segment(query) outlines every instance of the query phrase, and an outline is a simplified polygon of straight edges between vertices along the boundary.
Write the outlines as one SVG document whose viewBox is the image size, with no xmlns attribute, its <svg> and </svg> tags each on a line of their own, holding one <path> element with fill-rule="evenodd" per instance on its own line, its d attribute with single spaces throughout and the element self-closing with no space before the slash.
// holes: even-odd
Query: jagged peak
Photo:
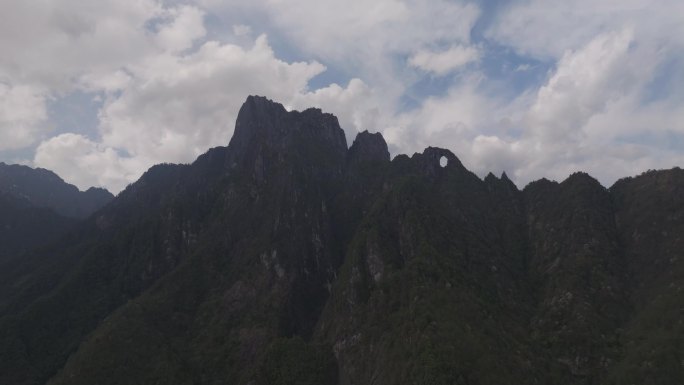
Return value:
<svg viewBox="0 0 684 385">
<path fill-rule="evenodd" d="M 287 112 L 287 111 L 282 104 L 274 101 L 266 97 L 257 95 L 249 95 L 243 105 L 261 110 L 275 110 L 283 112 Z"/>
<path fill-rule="evenodd" d="M 310 108 L 303 111 L 287 111 L 283 105 L 261 96 L 249 96 L 243 104 L 239 111 L 233 136 L 228 146 L 234 151 L 240 151 L 248 146 L 250 142 L 256 140 L 274 146 L 284 146 L 291 141 L 293 132 L 308 130 L 308 134 L 324 138 L 335 146 L 347 150 L 346 139 L 336 117 L 317 108 Z"/>
<path fill-rule="evenodd" d="M 507 176 L 506 172 L 502 172 L 500 179 L 501 182 L 506 185 L 510 188 L 516 190 L 518 190 L 518 186 Z"/>
<path fill-rule="evenodd" d="M 453 152 L 447 149 L 436 147 L 429 146 L 423 151 L 422 156 L 428 160 L 431 164 L 438 167 L 451 168 L 462 170 L 466 170 L 462 163 Z M 446 165 L 440 164 L 443 162 L 442 158 L 446 158 Z"/>
<path fill-rule="evenodd" d="M 325 112 L 321 109 L 316 107 L 310 107 L 300 112 L 296 110 L 291 111 L 296 114 L 298 113 L 302 115 L 309 116 L 317 117 L 321 116 L 327 118 L 331 118 L 338 119 L 335 115 L 331 113 Z"/>
<path fill-rule="evenodd" d="M 282 119 L 287 113 L 286 109 L 280 104 L 261 96 L 255 96 L 249 95 L 239 110 L 233 135 L 229 145 L 231 147 L 244 147 L 250 139 L 257 135 L 272 131 L 277 121 Z"/>
<path fill-rule="evenodd" d="M 490 172 L 485 176 L 484 181 L 485 183 L 491 184 L 499 180 L 492 172 Z"/>
<path fill-rule="evenodd" d="M 351 162 L 368 161 L 376 161 L 387 162 L 390 160 L 390 156 L 387 144 L 383 136 L 379 133 L 371 133 L 366 130 L 365 131 L 358 133 L 353 143 L 348 152 L 348 157 Z"/>
<path fill-rule="evenodd" d="M 504 186 L 510 189 L 514 190 L 518 190 L 518 188 L 512 180 L 510 180 L 505 172 L 503 172 L 500 178 L 495 176 L 492 172 L 489 172 L 484 179 L 485 183 L 491 186 Z"/>
</svg>

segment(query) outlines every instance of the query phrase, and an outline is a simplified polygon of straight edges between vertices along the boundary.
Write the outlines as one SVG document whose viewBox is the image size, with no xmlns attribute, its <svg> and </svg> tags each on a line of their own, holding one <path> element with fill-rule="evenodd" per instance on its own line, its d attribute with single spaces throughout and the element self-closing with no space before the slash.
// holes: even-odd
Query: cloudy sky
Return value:
<svg viewBox="0 0 684 385">
<path fill-rule="evenodd" d="M 543 176 L 560 181 L 576 170 L 588 171 L 608 187 L 618 178 L 651 169 L 684 166 L 684 2 L 680 0 L 470 0 L 199 0 L 191 1 L 131 0 L 4 0 L 0 4 L 0 161 L 48 168 L 82 189 L 95 185 L 118 192 L 156 162 L 189 162 L 211 147 L 228 144 L 239 107 L 249 93 L 263 95 L 296 109 L 317 106 L 338 116 L 350 144 L 359 130 L 382 131 L 393 154 L 418 152 L 430 145 L 449 148 L 472 170 L 479 174 L 507 172 L 520 187 Z"/>
</svg>

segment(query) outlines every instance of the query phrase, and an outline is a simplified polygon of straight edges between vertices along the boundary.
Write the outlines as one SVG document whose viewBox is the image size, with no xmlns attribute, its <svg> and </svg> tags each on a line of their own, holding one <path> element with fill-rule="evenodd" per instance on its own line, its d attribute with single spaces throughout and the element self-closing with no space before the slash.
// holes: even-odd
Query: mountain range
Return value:
<svg viewBox="0 0 684 385">
<path fill-rule="evenodd" d="M 113 195 L 102 188 L 92 188 L 84 192 L 79 191 L 76 187 L 65 182 L 53 172 L 43 169 L 35 169 L 21 165 L 10 165 L 0 162 L 0 246 L 0 261 L 11 256 L 54 241 L 65 234 L 67 230 L 79 220 L 83 219 L 113 199 Z"/>
<path fill-rule="evenodd" d="M 543 179 L 520 189 L 505 175 L 480 178 L 466 169 L 451 151 L 430 146 L 421 153 L 391 157 L 382 135 L 360 132 L 349 149 L 336 117 L 316 109 L 290 111 L 265 97 L 249 96 L 240 110 L 230 145 L 211 149 L 189 165 L 157 164 L 115 198 L 100 189 L 79 193 L 48 171 L 0 165 L 0 221 L 14 218 L 25 237 L 0 235 L 5 258 L 0 259 L 0 384 L 252 384 L 466 384 L 565 384 L 569 385 L 684 384 L 684 173 L 679 167 L 621 179 L 608 189 L 586 173 L 577 172 L 560 183 Z"/>
</svg>

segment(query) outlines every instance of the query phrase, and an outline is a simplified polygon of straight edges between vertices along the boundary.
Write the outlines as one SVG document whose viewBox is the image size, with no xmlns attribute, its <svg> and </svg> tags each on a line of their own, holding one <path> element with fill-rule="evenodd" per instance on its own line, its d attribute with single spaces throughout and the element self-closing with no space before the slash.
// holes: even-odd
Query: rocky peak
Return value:
<svg viewBox="0 0 684 385">
<path fill-rule="evenodd" d="M 387 162 L 390 160 L 390 156 L 387 144 L 380 133 L 370 133 L 367 131 L 363 131 L 357 135 L 348 153 L 348 158 L 351 163 L 366 162 Z"/>
<path fill-rule="evenodd" d="M 280 175 L 291 174 L 288 170 L 295 170 L 334 175 L 341 173 L 344 166 L 347 148 L 344 132 L 340 127 L 336 117 L 313 108 L 302 111 L 288 111 L 280 104 L 259 96 L 249 96 L 238 113 L 234 134 L 229 145 L 226 164 L 229 169 L 244 174 L 250 174 L 258 184 L 273 179 L 276 173 Z"/>
<path fill-rule="evenodd" d="M 505 191 L 510 191 L 519 192 L 517 187 L 507 176 L 504 171 L 500 179 L 493 174 L 490 171 L 484 179 L 485 184 L 490 191 L 498 190 Z"/>
<path fill-rule="evenodd" d="M 260 96 L 249 96 L 240 109 L 236 122 L 234 134 L 229 146 L 232 151 L 241 152 L 245 150 L 256 142 L 263 144 L 275 149 L 291 146 L 296 139 L 300 140 L 315 139 L 324 141 L 337 150 L 346 152 L 347 147 L 344 132 L 340 127 L 337 119 L 333 114 L 324 113 L 319 109 L 312 108 L 301 112 L 297 111 L 287 111 L 281 104 Z"/>
<path fill-rule="evenodd" d="M 489 172 L 484 179 L 484 182 L 488 184 L 493 184 L 497 182 L 498 180 L 498 178 L 491 172 Z"/>
<path fill-rule="evenodd" d="M 257 137 L 272 138 L 279 136 L 278 128 L 287 115 L 287 112 L 283 106 L 264 97 L 256 96 L 249 96 L 240 108 L 236 121 L 234 133 L 229 146 L 232 148 L 243 148 L 247 146 L 250 141 Z"/>
<path fill-rule="evenodd" d="M 469 173 L 469 172 L 455 155 L 449 150 L 436 147 L 429 147 L 424 150 L 422 154 L 415 154 L 411 159 L 419 162 L 423 172 L 427 175 L 432 176 L 438 175 L 444 170 L 453 170 L 459 172 Z"/>
<path fill-rule="evenodd" d="M 503 172 L 500 178 L 500 183 L 505 186 L 510 190 L 519 191 L 517 185 L 511 180 L 510 180 L 505 172 Z"/>
</svg>

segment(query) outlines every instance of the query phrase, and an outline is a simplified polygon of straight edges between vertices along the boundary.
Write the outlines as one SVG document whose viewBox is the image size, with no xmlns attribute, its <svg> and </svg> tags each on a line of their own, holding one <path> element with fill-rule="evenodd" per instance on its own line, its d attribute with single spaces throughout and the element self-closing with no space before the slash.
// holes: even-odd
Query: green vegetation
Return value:
<svg viewBox="0 0 684 385">
<path fill-rule="evenodd" d="M 213 149 L 190 165 L 158 165 L 108 205 L 53 243 L 22 255 L 0 272 L 0 383 L 23 385 L 158 384 L 179 385 L 364 384 L 487 385 L 512 384 L 611 385 L 684 383 L 684 236 L 684 175 L 679 169 L 651 173 L 620 181 L 608 191 L 589 175 L 576 173 L 563 182 L 537 181 L 520 191 L 507 178 L 490 175 L 483 181 L 465 169 L 451 152 L 435 148 L 390 160 L 383 138 L 363 132 L 348 151 L 334 117 L 316 111 L 290 112 L 266 99 L 253 97 L 243 106 L 230 147 Z M 442 155 L 450 160 L 445 169 L 438 165 Z"/>
<path fill-rule="evenodd" d="M 323 345 L 316 345 L 308 344 L 298 336 L 293 338 L 279 338 L 273 341 L 265 351 L 257 368 L 257 384 L 262 385 L 324 385 L 337 383 L 337 364 L 330 348 Z"/>
</svg>

